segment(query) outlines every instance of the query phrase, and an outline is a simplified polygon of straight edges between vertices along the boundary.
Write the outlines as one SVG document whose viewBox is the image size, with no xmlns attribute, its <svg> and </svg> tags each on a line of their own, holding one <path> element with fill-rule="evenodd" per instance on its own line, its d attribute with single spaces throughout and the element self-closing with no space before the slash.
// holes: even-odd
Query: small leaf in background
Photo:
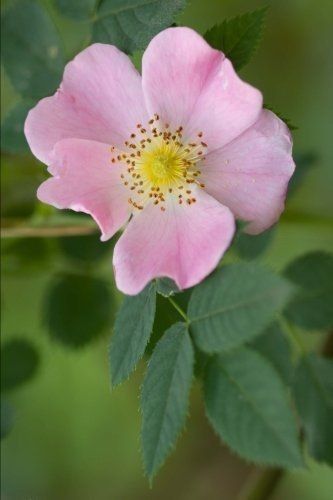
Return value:
<svg viewBox="0 0 333 500">
<path fill-rule="evenodd" d="M 283 308 L 290 297 L 293 288 L 285 279 L 254 263 L 237 263 L 219 269 L 201 284 L 194 289 L 189 305 L 188 313 L 195 341 L 199 348 L 206 352 L 211 353 L 225 351 L 238 346 L 250 340 L 261 333 L 272 321 L 277 312 Z"/>
<path fill-rule="evenodd" d="M 157 292 L 160 294 L 165 297 L 168 297 L 174 295 L 174 294 L 179 292 L 179 290 L 177 286 L 174 281 L 169 278 L 159 278 L 156 280 L 156 284 Z"/>
<path fill-rule="evenodd" d="M 318 356 L 314 354 L 310 354 L 302 359 L 297 369 L 294 382 L 293 391 L 297 408 L 303 424 L 306 438 L 310 452 L 315 459 L 326 462 L 333 465 L 333 365 L 333 361 Z"/>
<path fill-rule="evenodd" d="M 292 124 L 291 120 L 283 115 L 283 114 L 276 110 L 270 105 L 266 103 L 264 104 L 264 108 L 269 110 L 271 111 L 283 121 L 291 131 L 299 129 L 298 128 L 298 127 Z"/>
<path fill-rule="evenodd" d="M 15 338 L 3 342 L 1 346 L 1 391 L 6 391 L 16 388 L 30 379 L 35 375 L 39 362 L 39 355 L 34 345 L 28 340 L 21 338 Z"/>
<path fill-rule="evenodd" d="M 3 256 L 9 256 L 10 262 L 7 261 L 9 269 L 31 270 L 43 270 L 43 265 L 47 263 L 50 253 L 49 241 L 44 238 L 27 237 L 27 238 L 8 239 L 3 249 Z"/>
<path fill-rule="evenodd" d="M 38 2 L 31 0 L 22 0 L 12 4 L 6 8 L 1 20 L 2 59 L 5 69 L 14 87 L 22 96 L 30 98 L 39 98 L 52 94 L 59 84 L 64 66 L 64 58 L 58 33 L 46 9 Z"/>
<path fill-rule="evenodd" d="M 233 244 L 233 249 L 235 249 L 239 256 L 243 258 L 248 260 L 255 259 L 267 250 L 273 239 L 275 232 L 275 225 L 273 227 L 257 235 L 253 235 L 247 234 L 242 231 L 237 234 Z"/>
<path fill-rule="evenodd" d="M 285 271 L 285 276 L 292 282 L 300 287 L 299 290 L 285 310 L 285 314 L 288 319 L 304 329 L 328 329 L 333 327 L 333 255 L 322 251 L 317 251 L 305 255 L 298 258 L 289 264 Z"/>
<path fill-rule="evenodd" d="M 268 327 L 263 334 L 256 338 L 251 343 L 251 347 L 260 353 L 264 357 L 270 361 L 287 386 L 290 384 L 293 375 L 294 369 L 292 361 L 290 345 L 283 332 L 279 323 L 275 322 Z"/>
<path fill-rule="evenodd" d="M 131 53 L 136 50 L 144 49 L 152 38 L 158 33 L 172 24 L 176 15 L 185 7 L 186 0 L 156 0 L 147 2 L 147 0 L 130 0 L 123 4 L 116 0 L 102 0 L 99 4 L 94 20 L 92 36 L 92 41 L 112 44 L 117 46 L 121 50 L 127 53 Z"/>
<path fill-rule="evenodd" d="M 301 466 L 302 462 L 295 421 L 289 404 L 286 390 L 280 378 L 271 365 L 257 353 L 249 349 L 241 348 L 228 354 L 215 356 L 210 363 L 206 375 L 204 387 L 206 409 L 208 417 L 215 430 L 221 438 L 225 442 L 242 457 L 256 463 L 289 468 Z"/>
<path fill-rule="evenodd" d="M 184 425 L 188 410 L 190 389 L 193 375 L 193 368 L 194 358 L 193 349 L 186 325 L 182 323 L 176 323 L 166 332 L 158 343 L 149 362 L 149 364 L 142 388 L 141 404 L 143 417 L 142 430 L 142 441 L 144 464 L 147 475 L 151 480 L 163 463 L 174 445 L 178 436 Z"/>
<path fill-rule="evenodd" d="M 237 71 L 247 64 L 257 48 L 262 37 L 265 18 L 267 7 L 265 7 L 254 11 L 247 13 L 225 21 L 221 24 L 215 26 L 206 32 L 204 36 L 206 40 L 212 47 L 221 51 L 230 59 Z"/>
<path fill-rule="evenodd" d="M 59 239 L 59 245 L 65 256 L 72 260 L 87 263 L 94 263 L 100 259 L 109 255 L 111 259 L 111 253 L 113 246 L 113 239 L 106 242 L 101 242 L 99 233 L 95 233 L 95 234 L 79 236 L 67 236 Z"/>
<path fill-rule="evenodd" d="M 88 20 L 92 18 L 95 12 L 97 5 L 101 1 L 97 0 L 53 0 L 56 7 L 61 14 L 74 20 Z"/>
<path fill-rule="evenodd" d="M 150 336 L 152 332 L 156 305 L 156 287 L 155 283 L 150 283 L 141 293 L 135 296 L 125 296 L 124 300 L 116 317 L 113 335 L 111 339 L 110 350 L 110 358 L 111 380 L 113 386 L 117 385 L 125 380 L 135 368 L 138 362 L 144 354 Z"/>
<path fill-rule="evenodd" d="M 304 153 L 295 154 L 294 157 L 296 167 L 295 171 L 289 183 L 288 188 L 288 195 L 293 194 L 302 183 L 304 178 L 311 169 L 314 168 L 318 160 L 318 156 L 312 152 L 308 152 Z"/>
<path fill-rule="evenodd" d="M 9 433 L 14 425 L 14 421 L 15 415 L 13 407 L 6 400 L 2 398 L 1 401 L 0 412 L 1 410 L 1 439 L 5 438 Z"/>
<path fill-rule="evenodd" d="M 34 105 L 35 101 L 27 99 L 26 100 L 22 100 L 17 104 L 7 113 L 1 126 L 1 149 L 8 152 L 20 154 L 30 152 L 29 148 L 23 132 L 24 123 L 28 112 Z"/>
<path fill-rule="evenodd" d="M 113 298 L 108 283 L 104 280 L 87 275 L 64 274 L 52 283 L 46 297 L 44 308 L 44 314 L 46 325 L 52 338 L 72 348 L 77 348 L 87 344 L 104 333 L 111 329 L 112 321 L 114 314 L 113 308 L 114 308 Z"/>
</svg>

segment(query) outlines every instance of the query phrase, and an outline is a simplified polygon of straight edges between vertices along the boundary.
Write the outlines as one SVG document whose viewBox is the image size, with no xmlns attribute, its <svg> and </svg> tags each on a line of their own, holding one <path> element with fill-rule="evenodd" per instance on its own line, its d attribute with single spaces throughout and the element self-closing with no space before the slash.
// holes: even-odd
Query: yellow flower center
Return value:
<svg viewBox="0 0 333 500">
<path fill-rule="evenodd" d="M 176 130 L 171 131 L 168 124 L 160 125 L 158 115 L 154 115 L 145 129 L 142 124 L 138 124 L 136 133 L 131 134 L 129 140 L 124 143 L 124 151 L 111 158 L 112 163 L 121 162 L 126 166 L 121 173 L 121 179 L 123 183 L 129 190 L 130 196 L 128 201 L 135 208 L 141 210 L 149 203 L 160 206 L 162 212 L 166 210 L 167 199 L 171 197 L 180 204 L 190 205 L 196 202 L 192 187 L 196 185 L 202 188 L 205 186 L 199 181 L 201 172 L 198 167 L 204 159 L 204 149 L 208 146 L 202 140 L 203 133 L 198 131 L 195 141 L 191 142 L 183 140 L 183 127 L 179 126 Z M 112 146 L 111 151 L 115 154 L 116 149 Z"/>
</svg>

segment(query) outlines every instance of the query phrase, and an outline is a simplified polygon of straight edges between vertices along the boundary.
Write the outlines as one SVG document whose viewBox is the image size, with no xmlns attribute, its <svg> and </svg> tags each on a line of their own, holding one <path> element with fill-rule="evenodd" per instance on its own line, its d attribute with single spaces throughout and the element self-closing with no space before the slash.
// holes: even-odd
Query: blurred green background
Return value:
<svg viewBox="0 0 333 500">
<path fill-rule="evenodd" d="M 200 398 L 200 388 L 197 382 L 192 394 L 191 417 L 174 453 L 156 479 L 152 491 L 143 475 L 140 454 L 140 420 L 138 396 L 144 364 L 126 384 L 111 392 L 109 384 L 107 352 L 112 320 L 121 298 L 114 288 L 111 261 L 112 245 L 97 244 L 97 233 L 92 235 L 67 238 L 4 238 L 2 242 L 2 345 L 15 338 L 30 340 L 38 355 L 34 376 L 25 384 L 4 394 L 13 416 L 13 428 L 1 445 L 2 490 L 4 499 L 109 499 L 126 500 L 152 498 L 232 500 L 247 489 L 257 471 L 227 451 L 208 427 Z M 332 142 L 333 76 L 331 52 L 333 40 L 332 32 L 333 4 L 330 0 L 277 0 L 271 2 L 263 41 L 253 60 L 242 72 L 242 77 L 263 91 L 266 101 L 300 128 L 294 132 L 295 152 L 299 155 L 310 155 L 316 158 L 298 190 L 291 195 L 273 241 L 263 258 L 273 269 L 280 269 L 293 258 L 309 250 L 333 250 L 332 216 L 333 154 Z M 4 152 L 2 156 L 2 213 L 5 226 L 29 219 L 35 221 L 52 219 L 54 211 L 37 203 L 35 199 L 36 188 L 45 175 L 45 167 L 27 154 L 18 156 Z M 312 463 L 307 471 L 284 474 L 273 496 L 273 500 L 331 500 L 333 496 L 333 472 L 327 467 Z M 265 5 L 260 0 L 191 0 L 177 22 L 202 32 L 223 19 Z M 62 18 L 53 8 L 51 2 L 41 2 L 46 4 L 63 40 L 68 59 L 85 46 L 88 34 L 87 25 Z M 95 286 L 98 278 L 107 283 L 108 310 L 98 310 L 99 327 L 95 338 L 89 338 L 89 321 L 96 322 L 96 313 L 85 308 L 84 288 Z M 75 338 L 62 337 L 62 317 L 66 321 L 66 301 L 63 297 L 64 286 L 70 296 L 69 280 L 74 288 L 82 290 L 76 312 L 84 316 Z M 2 118 L 19 99 L 2 70 L 1 83 Z M 164 315 L 169 314 L 161 300 L 160 308 Z M 72 225 L 74 219 L 68 214 L 68 224 Z M 82 220 L 75 217 L 76 226 Z"/>
</svg>

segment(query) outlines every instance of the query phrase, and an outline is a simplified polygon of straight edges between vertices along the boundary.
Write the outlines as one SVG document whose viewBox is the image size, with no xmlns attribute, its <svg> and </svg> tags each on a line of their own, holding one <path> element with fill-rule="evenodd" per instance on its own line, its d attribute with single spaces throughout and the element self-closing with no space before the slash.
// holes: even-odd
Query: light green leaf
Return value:
<svg viewBox="0 0 333 500">
<path fill-rule="evenodd" d="M 21 101 L 11 109 L 5 117 L 1 127 L 1 149 L 13 153 L 24 153 L 29 151 L 29 148 L 23 132 L 24 123 L 28 112 L 34 105 L 35 101 L 26 99 Z"/>
<path fill-rule="evenodd" d="M 293 389 L 296 405 L 304 427 L 306 439 L 308 443 L 310 453 L 319 461 L 323 461 L 333 465 L 333 365 L 333 361 L 311 354 L 302 359 L 297 369 Z"/>
<path fill-rule="evenodd" d="M 14 3 L 6 9 L 2 19 L 1 35 L 3 48 L 2 53 L 3 63 L 7 73 L 15 89 L 25 97 L 37 99 L 53 93 L 57 87 L 60 81 L 64 63 L 63 53 L 58 34 L 54 25 L 47 12 L 40 3 L 32 0 L 23 0 Z"/>
<path fill-rule="evenodd" d="M 34 345 L 24 338 L 15 338 L 8 340 L 1 345 L 1 390 L 7 391 L 16 388 L 30 379 L 35 375 L 39 362 L 39 355 Z"/>
<path fill-rule="evenodd" d="M 151 480 L 163 463 L 173 447 L 186 419 L 190 389 L 193 373 L 194 354 L 193 349 L 186 325 L 182 323 L 176 323 L 167 331 L 157 345 L 150 360 L 142 390 L 141 404 L 143 416 L 142 431 L 142 441 L 144 464 L 147 475 Z"/>
<path fill-rule="evenodd" d="M 117 315 L 113 335 L 111 339 L 110 350 L 110 358 L 111 380 L 114 386 L 124 381 L 135 368 L 137 363 L 143 355 L 150 336 L 152 332 L 155 314 L 156 302 L 156 287 L 154 283 L 150 283 L 141 293 L 135 296 L 126 296 Z"/>
<path fill-rule="evenodd" d="M 131 53 L 135 50 L 144 49 L 151 39 L 158 33 L 172 24 L 176 15 L 185 7 L 186 0 L 102 0 L 99 5 L 94 20 L 92 38 L 94 42 L 110 43 L 115 45 L 124 52 Z"/>
<path fill-rule="evenodd" d="M 8 435 L 12 428 L 14 424 L 15 417 L 15 413 L 13 408 L 10 403 L 6 400 L 1 398 L 1 403 L 0 407 L 1 413 L 1 434 L 0 432 L 1 439 L 5 438 Z"/>
<path fill-rule="evenodd" d="M 63 15 L 72 19 L 77 20 L 87 20 L 92 18 L 93 16 L 99 0 L 54 0 L 55 5 L 58 11 Z"/>
<path fill-rule="evenodd" d="M 238 70 L 248 63 L 258 46 L 262 36 L 265 16 L 268 7 L 265 7 L 260 9 L 238 16 L 229 20 L 225 20 L 222 24 L 215 26 L 206 32 L 204 36 L 207 41 L 212 47 L 221 51 L 231 60 L 236 70 Z"/>
<path fill-rule="evenodd" d="M 276 313 L 284 307 L 291 294 L 292 288 L 285 279 L 254 263 L 238 263 L 228 266 L 222 267 L 201 284 L 195 288 L 190 301 L 188 312 L 195 341 L 200 349 L 209 353 L 225 351 L 237 347 L 258 335 L 272 322 Z"/>
<path fill-rule="evenodd" d="M 215 356 L 210 363 L 206 375 L 204 388 L 206 409 L 209 420 L 217 433 L 228 445 L 242 457 L 255 463 L 275 466 L 292 467 L 302 466 L 302 461 L 295 422 L 288 400 L 286 392 L 281 380 L 271 365 L 257 353 L 249 349 L 241 348 L 228 354 Z"/>
<path fill-rule="evenodd" d="M 260 353 L 265 358 L 270 361 L 281 377 L 286 384 L 289 385 L 291 381 L 294 370 L 292 362 L 290 345 L 283 332 L 279 323 L 275 322 L 267 328 L 263 334 L 255 338 L 251 343 L 251 347 Z"/>
<path fill-rule="evenodd" d="M 333 255 L 321 251 L 317 251 L 305 255 L 293 261 L 285 270 L 285 276 L 295 284 L 300 287 L 298 292 L 287 307 L 285 313 L 288 319 L 304 329 L 320 329 L 327 330 L 333 327 Z"/>
</svg>

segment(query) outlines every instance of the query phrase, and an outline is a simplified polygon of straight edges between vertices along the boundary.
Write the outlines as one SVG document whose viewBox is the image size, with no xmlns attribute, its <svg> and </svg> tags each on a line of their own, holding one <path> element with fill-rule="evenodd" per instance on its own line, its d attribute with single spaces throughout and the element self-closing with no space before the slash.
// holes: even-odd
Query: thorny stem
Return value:
<svg viewBox="0 0 333 500">
<path fill-rule="evenodd" d="M 190 322 L 190 320 L 186 314 L 183 310 L 172 297 L 168 297 L 168 299 L 173 306 L 177 311 L 183 318 L 188 325 Z"/>
</svg>

